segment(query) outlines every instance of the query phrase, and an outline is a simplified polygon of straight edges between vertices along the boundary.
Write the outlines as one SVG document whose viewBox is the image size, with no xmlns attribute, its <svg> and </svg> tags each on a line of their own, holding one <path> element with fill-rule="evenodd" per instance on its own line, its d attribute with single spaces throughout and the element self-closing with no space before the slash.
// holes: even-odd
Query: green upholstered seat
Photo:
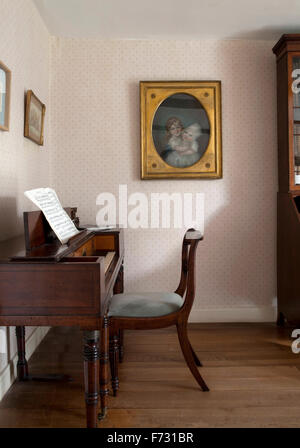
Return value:
<svg viewBox="0 0 300 448">
<path fill-rule="evenodd" d="M 111 317 L 155 317 L 164 316 L 179 310 L 183 304 L 183 300 L 181 296 L 175 293 L 161 292 L 145 292 L 141 293 L 116 294 L 112 297 L 108 315 Z"/>
</svg>

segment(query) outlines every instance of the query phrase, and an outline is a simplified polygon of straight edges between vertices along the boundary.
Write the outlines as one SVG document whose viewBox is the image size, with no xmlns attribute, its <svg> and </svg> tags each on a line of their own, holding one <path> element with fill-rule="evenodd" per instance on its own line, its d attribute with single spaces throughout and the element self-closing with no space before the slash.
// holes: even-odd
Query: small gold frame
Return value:
<svg viewBox="0 0 300 448">
<path fill-rule="evenodd" d="M 32 90 L 28 90 L 26 94 L 25 117 L 24 136 L 29 139 L 41 146 L 43 146 L 44 142 L 44 124 L 46 107 L 35 95 Z"/>
<path fill-rule="evenodd" d="M 146 179 L 169 178 L 202 178 L 213 179 L 222 178 L 222 147 L 221 124 L 221 81 L 182 81 L 162 82 L 140 81 L 140 88 L 141 132 L 141 178 Z M 177 99 L 176 104 L 180 104 L 179 98 L 190 98 L 197 103 L 202 110 L 202 116 L 206 116 L 208 127 L 205 132 L 206 132 L 207 143 L 201 156 L 199 146 L 196 142 L 196 147 L 195 152 L 199 151 L 196 157 L 200 157 L 195 163 L 182 167 L 169 164 L 163 159 L 155 146 L 153 132 L 153 124 L 156 114 L 163 102 L 172 96 L 174 104 L 174 94 L 186 94 L 176 96 Z M 166 121 L 165 119 L 163 124 L 155 126 L 160 129 L 160 137 L 162 134 Z M 186 122 L 188 122 L 188 112 L 182 109 L 182 116 L 186 117 Z M 169 116 L 175 116 L 176 114 L 170 112 Z M 180 108 L 176 107 L 179 112 L 178 116 L 180 117 Z M 176 151 L 174 154 L 183 154 Z M 186 131 L 182 126 L 182 132 Z M 167 114 L 164 108 L 163 113 Z M 202 127 L 198 124 L 200 130 Z"/>
<path fill-rule="evenodd" d="M 1 119 L 0 124 L 0 130 L 5 131 L 9 131 L 10 115 L 10 101 L 11 79 L 11 72 L 5 64 L 0 61 L 0 68 L 5 74 L 5 86 L 0 85 L 0 112 L 2 112 L 4 117 L 3 123 L 1 123 L 2 121 Z M 5 108 L 3 113 L 3 104 L 5 104 Z M 2 91 L 2 88 L 4 88 L 4 91 Z M 3 95 L 4 97 L 4 103 L 3 100 Z"/>
</svg>

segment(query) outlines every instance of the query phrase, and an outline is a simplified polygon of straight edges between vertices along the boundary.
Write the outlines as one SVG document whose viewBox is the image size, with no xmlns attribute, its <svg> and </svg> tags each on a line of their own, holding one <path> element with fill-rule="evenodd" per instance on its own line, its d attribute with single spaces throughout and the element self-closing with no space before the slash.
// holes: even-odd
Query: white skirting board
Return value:
<svg viewBox="0 0 300 448">
<path fill-rule="evenodd" d="M 277 308 L 273 306 L 267 306 L 263 307 L 240 307 L 217 309 L 199 309 L 193 308 L 190 315 L 189 322 L 198 323 L 220 323 L 225 322 L 231 323 L 264 322 L 276 322 L 277 316 Z"/>
<path fill-rule="evenodd" d="M 0 375 L 0 402 L 5 394 L 9 389 L 15 380 L 17 376 L 17 362 L 18 358 L 16 353 L 12 359 L 9 362 Z M 49 331 L 50 327 L 37 327 L 26 341 L 26 359 L 29 360 L 31 356 L 37 347 Z"/>
</svg>

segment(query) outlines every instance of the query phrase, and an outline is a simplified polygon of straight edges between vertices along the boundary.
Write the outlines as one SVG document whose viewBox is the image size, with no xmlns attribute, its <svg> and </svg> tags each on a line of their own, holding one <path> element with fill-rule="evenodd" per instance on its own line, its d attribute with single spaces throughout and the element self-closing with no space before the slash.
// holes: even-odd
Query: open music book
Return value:
<svg viewBox="0 0 300 448">
<path fill-rule="evenodd" d="M 24 195 L 28 198 L 42 211 L 50 226 L 62 244 L 67 243 L 69 239 L 76 235 L 80 233 L 69 216 L 63 208 L 58 198 L 56 193 L 53 189 L 49 188 L 39 188 L 31 190 L 25 192 Z"/>
</svg>

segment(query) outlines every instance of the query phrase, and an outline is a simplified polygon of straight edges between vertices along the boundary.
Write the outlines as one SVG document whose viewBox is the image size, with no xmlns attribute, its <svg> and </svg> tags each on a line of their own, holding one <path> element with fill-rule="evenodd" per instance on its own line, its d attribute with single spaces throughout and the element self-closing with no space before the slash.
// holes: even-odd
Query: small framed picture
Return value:
<svg viewBox="0 0 300 448">
<path fill-rule="evenodd" d="M 10 99 L 11 77 L 11 72 L 0 60 L 0 130 L 5 131 L 9 131 L 9 126 L 10 104 Z"/>
<path fill-rule="evenodd" d="M 32 90 L 28 90 L 26 95 L 25 116 L 25 123 L 24 136 L 28 138 L 36 143 L 41 146 L 43 145 L 44 141 L 44 122 L 46 107 L 35 95 Z"/>
<path fill-rule="evenodd" d="M 207 178 L 216 179 L 222 177 L 221 119 L 221 81 L 210 81 L 156 82 L 146 81 L 140 83 L 141 129 L 141 179 L 168 178 Z"/>
</svg>

